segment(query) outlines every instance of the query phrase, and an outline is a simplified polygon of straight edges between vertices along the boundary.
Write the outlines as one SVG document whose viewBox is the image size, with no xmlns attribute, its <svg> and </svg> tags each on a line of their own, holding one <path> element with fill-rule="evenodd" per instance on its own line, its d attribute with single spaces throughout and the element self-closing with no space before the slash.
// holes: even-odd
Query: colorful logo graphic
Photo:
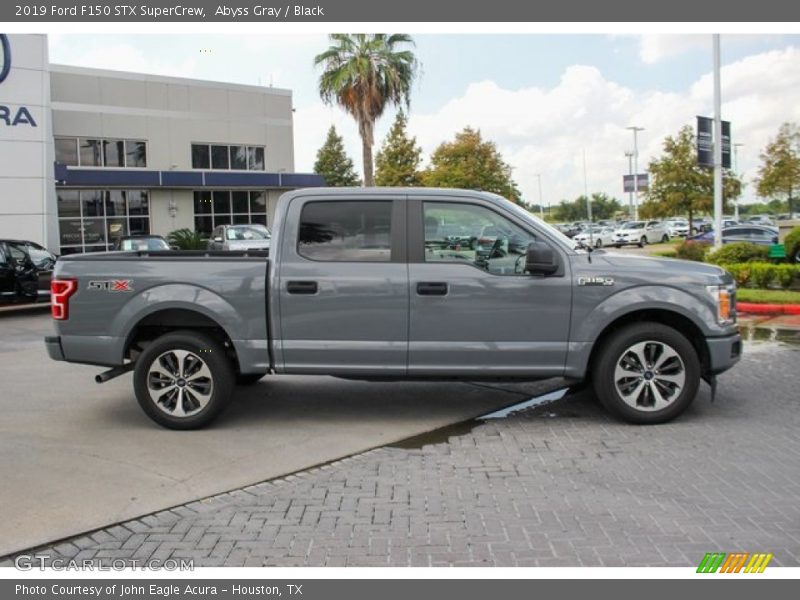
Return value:
<svg viewBox="0 0 800 600">
<path fill-rule="evenodd" d="M 0 84 L 4 81 L 8 75 L 11 65 L 11 52 L 8 38 L 6 34 L 0 34 Z"/>
<path fill-rule="evenodd" d="M 707 553 L 700 563 L 697 569 L 696 573 L 763 573 L 773 556 L 773 553 Z"/>
</svg>

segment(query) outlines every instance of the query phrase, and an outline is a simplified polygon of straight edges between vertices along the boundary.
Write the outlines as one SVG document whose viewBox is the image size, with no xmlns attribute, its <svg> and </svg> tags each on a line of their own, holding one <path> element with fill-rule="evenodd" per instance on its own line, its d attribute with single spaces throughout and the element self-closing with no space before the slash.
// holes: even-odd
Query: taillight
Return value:
<svg viewBox="0 0 800 600">
<path fill-rule="evenodd" d="M 77 289 L 77 280 L 73 279 L 53 279 L 51 282 L 51 310 L 52 318 L 56 320 L 64 320 L 68 319 L 69 310 L 69 298 L 74 294 Z"/>
</svg>

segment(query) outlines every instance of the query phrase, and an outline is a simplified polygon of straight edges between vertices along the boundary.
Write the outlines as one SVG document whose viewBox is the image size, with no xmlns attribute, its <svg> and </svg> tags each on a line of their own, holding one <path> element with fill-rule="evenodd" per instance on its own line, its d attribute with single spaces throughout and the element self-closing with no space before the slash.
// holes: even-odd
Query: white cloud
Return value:
<svg viewBox="0 0 800 600">
<path fill-rule="evenodd" d="M 63 47 L 69 38 L 58 38 L 51 41 L 51 57 L 56 54 L 60 63 L 94 68 L 147 73 L 170 76 L 183 77 L 193 77 L 196 73 L 198 64 L 196 58 L 187 58 L 177 61 L 170 61 L 168 57 L 156 60 L 147 58 L 142 50 L 126 43 L 112 44 L 98 44 L 87 49 L 79 49 L 74 47 Z"/>
<path fill-rule="evenodd" d="M 690 50 L 705 48 L 711 53 L 711 35 L 691 34 L 649 34 L 640 36 L 640 46 L 639 53 L 641 61 L 647 64 L 653 64 L 679 55 Z"/>
<path fill-rule="evenodd" d="M 625 151 L 632 149 L 632 133 L 625 128 L 633 124 L 646 128 L 639 134 L 640 172 L 652 157 L 660 154 L 663 137 L 675 134 L 682 125 L 695 123 L 695 115 L 712 115 L 711 73 L 701 76 L 690 88 L 682 92 L 636 91 L 605 78 L 596 67 L 576 65 L 566 68 L 557 84 L 550 88 L 506 89 L 491 81 L 476 82 L 433 113 L 411 113 L 409 128 L 427 154 L 466 125 L 480 128 L 485 138 L 495 141 L 508 162 L 514 167 L 514 176 L 528 202 L 538 202 L 537 172 L 541 174 L 545 204 L 574 198 L 584 192 L 582 155 L 586 153 L 589 192 L 602 191 L 623 200 L 621 176 L 629 170 Z M 751 56 L 725 66 L 722 71 L 723 117 L 732 122 L 734 142 L 745 144 L 739 152 L 740 168 L 749 183 L 755 177 L 759 153 L 783 121 L 800 121 L 800 48 L 789 47 Z M 361 146 L 354 123 L 344 112 L 317 104 L 299 109 L 296 115 L 296 168 L 308 171 L 331 123 L 344 135 L 348 151 L 360 169 Z M 381 119 L 376 137 L 379 143 L 394 118 L 390 114 Z M 744 199 L 752 198 L 754 185 L 749 185 Z"/>
</svg>

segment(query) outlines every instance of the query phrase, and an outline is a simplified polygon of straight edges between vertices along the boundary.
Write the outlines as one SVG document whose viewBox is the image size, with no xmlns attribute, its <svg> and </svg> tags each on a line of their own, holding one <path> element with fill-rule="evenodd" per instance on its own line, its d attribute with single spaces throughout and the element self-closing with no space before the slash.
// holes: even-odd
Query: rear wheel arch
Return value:
<svg viewBox="0 0 800 600">
<path fill-rule="evenodd" d="M 186 308 L 167 308 L 154 311 L 141 318 L 131 328 L 126 337 L 124 348 L 124 357 L 133 360 L 151 343 L 160 337 L 178 331 L 194 331 L 206 335 L 224 347 L 228 358 L 232 363 L 236 373 L 240 371 L 238 356 L 232 339 L 224 327 L 214 319 L 199 311 Z"/>
</svg>

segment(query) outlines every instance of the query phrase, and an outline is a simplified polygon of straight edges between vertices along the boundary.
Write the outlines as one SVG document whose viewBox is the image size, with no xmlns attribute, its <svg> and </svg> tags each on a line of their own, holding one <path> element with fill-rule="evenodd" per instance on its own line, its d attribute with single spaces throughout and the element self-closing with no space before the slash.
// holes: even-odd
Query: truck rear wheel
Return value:
<svg viewBox="0 0 800 600">
<path fill-rule="evenodd" d="M 231 398 L 235 382 L 235 373 L 223 347 L 209 336 L 192 331 L 178 331 L 160 337 L 148 346 L 137 359 L 134 374 L 134 387 L 137 400 L 146 414 L 157 423 L 167 428 L 184 430 L 200 428 L 212 422 L 226 406 Z"/>
<path fill-rule="evenodd" d="M 675 329 L 658 323 L 638 323 L 625 327 L 611 336 L 599 350 L 598 358 L 595 362 L 592 376 L 594 390 L 603 405 L 614 415 L 631 423 L 640 424 L 654 424 L 667 422 L 684 412 L 695 398 L 700 380 L 700 364 L 696 351 L 688 339 Z"/>
</svg>

